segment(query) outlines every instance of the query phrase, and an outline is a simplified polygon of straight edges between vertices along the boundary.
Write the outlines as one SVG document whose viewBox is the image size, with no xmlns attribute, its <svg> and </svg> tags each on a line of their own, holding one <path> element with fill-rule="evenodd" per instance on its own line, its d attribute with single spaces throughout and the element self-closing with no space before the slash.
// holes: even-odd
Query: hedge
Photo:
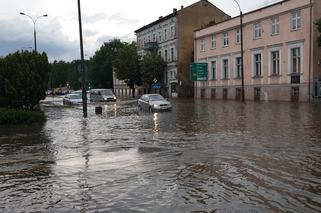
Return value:
<svg viewBox="0 0 321 213">
<path fill-rule="evenodd" d="M 13 124 L 29 124 L 33 123 L 44 122 L 46 119 L 44 113 L 45 112 L 39 111 L 21 110 L 9 109 L 0 108 L 0 125 Z"/>
</svg>

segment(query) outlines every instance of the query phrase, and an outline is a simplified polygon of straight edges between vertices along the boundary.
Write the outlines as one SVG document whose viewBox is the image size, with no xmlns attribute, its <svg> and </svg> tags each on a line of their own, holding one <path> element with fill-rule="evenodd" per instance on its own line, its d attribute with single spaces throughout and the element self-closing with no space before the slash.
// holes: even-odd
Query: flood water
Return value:
<svg viewBox="0 0 321 213">
<path fill-rule="evenodd" d="M 89 106 L 88 118 L 83 120 L 81 107 L 57 107 L 47 103 L 43 107 L 48 119 L 43 125 L 15 126 L 0 127 L 0 212 L 164 212 L 304 212 L 321 212 L 321 104 L 263 103 L 248 102 L 244 105 L 238 102 L 188 100 L 173 100 L 173 112 L 157 113 L 138 112 L 135 102 L 120 102 L 103 106 L 103 115 L 95 115 L 94 106 Z"/>
</svg>

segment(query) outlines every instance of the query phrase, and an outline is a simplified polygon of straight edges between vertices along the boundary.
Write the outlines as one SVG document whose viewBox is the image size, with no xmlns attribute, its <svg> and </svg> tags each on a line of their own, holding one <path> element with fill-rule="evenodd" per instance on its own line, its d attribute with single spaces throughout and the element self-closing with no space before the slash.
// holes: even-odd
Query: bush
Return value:
<svg viewBox="0 0 321 213">
<path fill-rule="evenodd" d="M 13 124 L 28 124 L 40 122 L 44 122 L 46 120 L 45 117 L 44 113 L 41 111 L 26 111 L 22 110 L 6 109 L 0 109 L 0 125 Z"/>
</svg>

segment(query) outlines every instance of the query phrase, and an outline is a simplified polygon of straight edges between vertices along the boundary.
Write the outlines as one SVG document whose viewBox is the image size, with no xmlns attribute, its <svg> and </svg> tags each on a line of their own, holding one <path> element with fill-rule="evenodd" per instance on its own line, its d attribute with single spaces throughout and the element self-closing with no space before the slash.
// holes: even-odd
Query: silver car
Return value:
<svg viewBox="0 0 321 213">
<path fill-rule="evenodd" d="M 117 99 L 112 90 L 110 89 L 92 89 L 90 92 L 90 101 L 93 102 L 107 102 L 111 101 L 115 102 Z"/>
<path fill-rule="evenodd" d="M 172 107 L 171 103 L 164 98 L 164 97 L 159 94 L 143 94 L 138 101 L 138 108 L 141 110 L 146 110 L 150 112 L 161 111 L 169 111 L 173 108 Z"/>
<path fill-rule="evenodd" d="M 82 99 L 81 95 L 74 93 L 76 94 L 72 93 L 70 94 L 66 94 L 68 95 L 64 96 L 63 100 L 63 104 L 69 104 L 71 105 L 82 104 Z"/>
</svg>

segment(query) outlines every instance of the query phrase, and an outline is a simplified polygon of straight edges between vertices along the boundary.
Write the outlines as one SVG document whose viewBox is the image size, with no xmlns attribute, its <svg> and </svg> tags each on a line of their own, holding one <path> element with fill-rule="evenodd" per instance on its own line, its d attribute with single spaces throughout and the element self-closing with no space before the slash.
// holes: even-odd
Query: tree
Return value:
<svg viewBox="0 0 321 213">
<path fill-rule="evenodd" d="M 137 50 L 136 43 L 134 42 L 130 44 L 126 43 L 123 43 L 123 47 L 119 50 L 119 53 L 114 61 L 114 65 L 116 74 L 118 79 L 121 80 L 125 80 L 125 81 L 131 90 L 132 88 L 132 96 L 134 99 L 135 95 L 135 85 L 136 85 L 140 86 L 142 82 L 141 81 L 141 77 L 139 67 L 139 58 L 137 54 Z"/>
<path fill-rule="evenodd" d="M 75 60 L 71 62 L 57 61 L 52 62 L 50 65 L 51 70 L 49 83 L 50 87 L 59 87 L 60 85 L 64 85 L 68 82 L 71 88 L 76 90 L 80 88 L 81 84 L 79 80 L 81 76 L 77 69 L 80 62 L 79 60 Z M 85 64 L 87 63 L 88 65 L 88 61 L 86 61 Z"/>
<path fill-rule="evenodd" d="M 1 105 L 7 107 L 30 109 L 33 109 L 39 102 L 41 100 L 45 98 L 45 92 L 47 89 L 49 69 L 49 65 L 47 55 L 44 53 L 34 53 L 27 51 L 18 52 L 15 53 L 10 54 L 1 60 L 0 67 L 0 80 L 3 85 L 0 92 L 1 100 Z"/>
<path fill-rule="evenodd" d="M 162 82 L 165 70 L 166 70 L 167 64 L 162 58 L 156 51 L 152 51 L 145 55 L 140 65 L 142 80 L 143 83 L 148 85 L 151 86 L 155 78 L 158 82 Z"/>
<path fill-rule="evenodd" d="M 91 67 L 89 71 L 89 79 L 95 88 L 113 88 L 113 62 L 116 58 L 120 49 L 123 47 L 123 43 L 118 39 L 115 39 L 110 41 L 103 44 L 101 48 L 97 51 L 96 51 L 94 56 L 91 59 Z"/>
<path fill-rule="evenodd" d="M 321 33 L 321 18 L 314 24 L 316 25 L 319 32 Z M 319 47 L 321 47 L 321 35 L 319 35 L 317 39 Z"/>
</svg>

